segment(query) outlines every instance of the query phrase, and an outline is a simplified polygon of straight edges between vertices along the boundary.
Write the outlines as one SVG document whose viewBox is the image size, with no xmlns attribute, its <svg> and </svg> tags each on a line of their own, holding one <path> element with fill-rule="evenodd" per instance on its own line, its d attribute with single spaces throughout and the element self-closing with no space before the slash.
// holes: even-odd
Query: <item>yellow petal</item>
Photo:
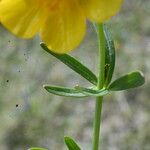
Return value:
<svg viewBox="0 0 150 150">
<path fill-rule="evenodd" d="M 57 53 L 65 53 L 70 51 L 78 46 L 82 40 L 85 34 L 86 24 L 86 19 L 81 10 L 76 0 L 60 0 L 53 8 L 50 12 L 48 12 L 49 15 L 47 19 L 42 28 L 41 33 L 42 39 L 47 45 L 50 49 Z"/>
<path fill-rule="evenodd" d="M 101 23 L 109 19 L 117 13 L 121 7 L 123 2 L 123 0 L 78 0 L 78 1 L 80 4 L 83 10 L 84 10 L 87 17 L 89 19 L 95 22 L 100 23 Z"/>
<path fill-rule="evenodd" d="M 44 18 L 42 17 L 43 13 L 43 4 L 41 4 L 40 5 L 39 0 L 2 0 L 0 3 L 0 13 L 1 23 L 9 30 L 14 34 L 21 37 L 26 38 L 30 38 L 32 37 L 39 31 L 40 27 L 44 20 L 43 20 Z"/>
</svg>

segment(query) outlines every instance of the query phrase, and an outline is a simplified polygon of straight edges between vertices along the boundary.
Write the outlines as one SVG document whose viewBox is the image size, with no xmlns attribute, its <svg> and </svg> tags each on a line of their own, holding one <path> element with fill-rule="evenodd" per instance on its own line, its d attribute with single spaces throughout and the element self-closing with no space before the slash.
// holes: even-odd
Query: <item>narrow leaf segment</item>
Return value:
<svg viewBox="0 0 150 150">
<path fill-rule="evenodd" d="M 135 71 L 130 73 L 129 73 L 119 78 L 112 83 L 110 85 L 108 88 L 108 90 L 113 91 L 127 90 L 128 89 L 137 87 L 143 85 L 145 81 L 145 80 L 143 75 L 144 74 L 139 71 Z"/>
<path fill-rule="evenodd" d="M 73 70 L 79 74 L 83 77 L 90 82 L 95 85 L 97 85 L 97 79 L 96 75 L 85 66 L 77 60 L 71 56 L 67 54 L 57 54 L 48 49 L 48 48 L 44 43 L 40 43 L 41 47 L 50 54 L 57 58 L 58 59 Z"/>
<path fill-rule="evenodd" d="M 76 98 L 86 97 L 86 95 L 75 89 L 71 88 L 60 87 L 56 86 L 44 85 L 43 87 L 50 93 L 60 96 L 71 97 L 78 97 Z"/>
<path fill-rule="evenodd" d="M 104 85 L 106 88 L 111 81 L 113 75 L 115 64 L 115 49 L 114 42 L 111 36 L 111 34 L 109 30 L 105 24 L 104 29 L 105 39 L 106 43 L 105 50 L 105 83 Z"/>
<path fill-rule="evenodd" d="M 81 150 L 79 146 L 77 144 L 72 138 L 68 137 L 64 137 L 65 143 L 67 146 L 69 150 Z"/>
<path fill-rule="evenodd" d="M 76 89 L 80 92 L 86 95 L 87 96 L 94 96 L 95 97 L 107 95 L 109 92 L 109 91 L 105 89 L 97 90 L 89 88 L 79 87 L 81 86 L 76 86 L 75 89 Z"/>
</svg>

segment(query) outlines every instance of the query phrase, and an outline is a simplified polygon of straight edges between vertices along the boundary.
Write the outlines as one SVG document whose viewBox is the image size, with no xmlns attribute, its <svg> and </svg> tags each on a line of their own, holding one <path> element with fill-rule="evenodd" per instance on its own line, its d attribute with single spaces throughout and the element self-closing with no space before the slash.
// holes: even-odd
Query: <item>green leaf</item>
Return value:
<svg viewBox="0 0 150 150">
<path fill-rule="evenodd" d="M 77 144 L 72 138 L 68 137 L 64 137 L 65 142 L 69 150 L 81 150 L 79 146 Z"/>
<path fill-rule="evenodd" d="M 55 86 L 47 85 L 42 86 L 50 93 L 61 96 L 70 97 L 80 97 L 78 98 L 82 97 L 86 97 L 87 96 L 77 90 L 72 88 L 68 88 Z"/>
<path fill-rule="evenodd" d="M 104 32 L 106 41 L 106 46 L 105 50 L 106 54 L 104 55 L 106 55 L 105 60 L 105 86 L 107 87 L 108 85 L 111 81 L 113 75 L 115 64 L 115 49 L 114 42 L 111 36 L 111 34 L 109 30 L 105 24 L 104 28 Z"/>
<path fill-rule="evenodd" d="M 112 91 L 117 91 L 124 90 L 137 87 L 143 85 L 145 81 L 145 80 L 143 75 L 144 74 L 139 71 L 135 71 L 130 73 L 129 73 L 119 78 L 112 83 L 111 82 L 110 86 L 107 88 Z"/>
<path fill-rule="evenodd" d="M 99 90 L 89 88 L 79 87 L 81 86 L 76 86 L 75 89 L 76 89 L 80 92 L 86 95 L 87 96 L 94 96 L 95 97 L 107 95 L 109 92 L 109 91 L 105 89 Z"/>
<path fill-rule="evenodd" d="M 74 58 L 71 56 L 67 54 L 57 54 L 48 49 L 48 48 L 44 43 L 40 43 L 41 47 L 50 54 L 57 58 L 58 59 L 73 70 L 79 74 L 90 82 L 95 85 L 97 85 L 97 78 L 92 71 L 91 71 L 85 66 L 78 61 Z"/>
<path fill-rule="evenodd" d="M 27 149 L 29 150 L 47 150 L 47 149 L 35 147 L 31 148 Z"/>
</svg>

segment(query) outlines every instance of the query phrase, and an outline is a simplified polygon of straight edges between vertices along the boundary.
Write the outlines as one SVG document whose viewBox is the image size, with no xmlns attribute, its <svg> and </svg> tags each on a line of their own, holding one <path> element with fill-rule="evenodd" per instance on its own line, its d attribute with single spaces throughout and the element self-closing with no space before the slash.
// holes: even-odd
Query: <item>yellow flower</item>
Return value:
<svg viewBox="0 0 150 150">
<path fill-rule="evenodd" d="M 20 37 L 25 38 L 32 38 L 36 33 L 40 33 L 41 39 L 47 44 L 49 48 L 55 52 L 60 53 L 64 53 L 68 52 L 77 47 L 82 40 L 85 34 L 86 30 L 86 19 L 90 20 L 97 23 L 101 23 L 109 19 L 116 14 L 119 10 L 122 4 L 122 0 L 1 0 L 0 5 L 0 20 L 3 25 L 10 31 L 14 34 Z"/>
</svg>

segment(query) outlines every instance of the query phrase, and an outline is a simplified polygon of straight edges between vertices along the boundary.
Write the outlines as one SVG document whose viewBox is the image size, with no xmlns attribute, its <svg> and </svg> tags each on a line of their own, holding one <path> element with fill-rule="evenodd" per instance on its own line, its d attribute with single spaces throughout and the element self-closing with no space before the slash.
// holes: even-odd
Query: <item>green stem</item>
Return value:
<svg viewBox="0 0 150 150">
<path fill-rule="evenodd" d="M 104 84 L 104 77 L 105 69 L 104 71 L 105 67 L 105 39 L 103 27 L 103 24 L 99 24 L 98 27 L 98 35 L 99 51 L 99 70 L 98 83 L 97 87 L 98 89 L 102 89 Z M 100 127 L 101 121 L 101 117 L 102 107 L 103 97 L 98 97 L 96 98 L 95 115 L 94 126 L 93 143 L 93 150 L 98 150 L 99 148 Z"/>
</svg>

